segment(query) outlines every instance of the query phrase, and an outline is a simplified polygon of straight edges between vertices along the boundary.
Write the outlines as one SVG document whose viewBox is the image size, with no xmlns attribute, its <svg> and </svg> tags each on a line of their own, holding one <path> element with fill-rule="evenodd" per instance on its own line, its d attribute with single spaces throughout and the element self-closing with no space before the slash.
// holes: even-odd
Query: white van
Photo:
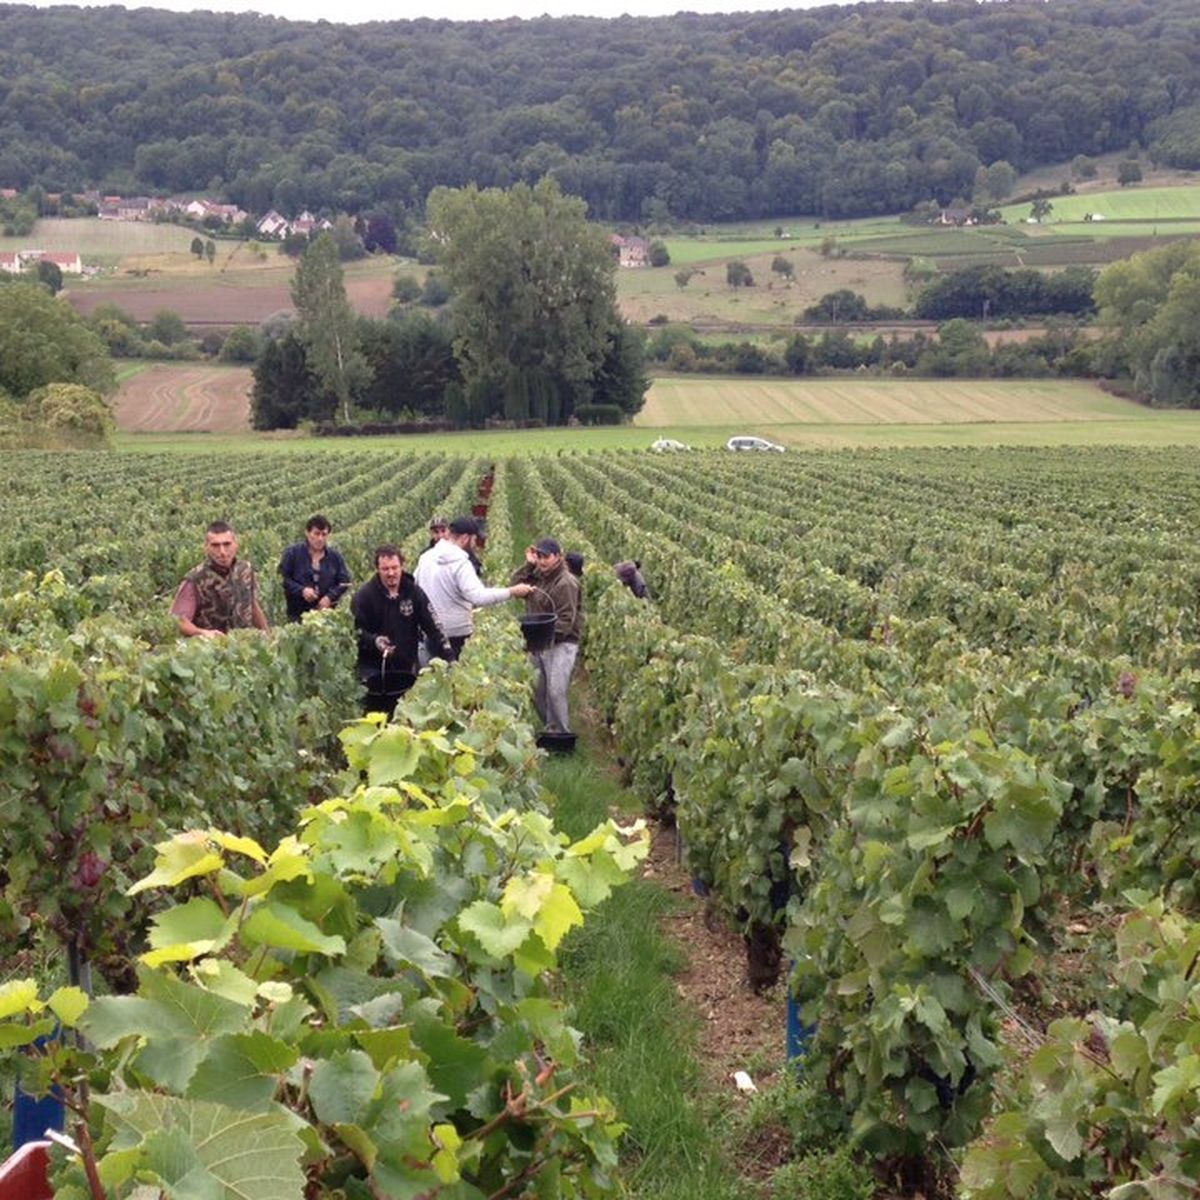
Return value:
<svg viewBox="0 0 1200 1200">
<path fill-rule="evenodd" d="M 726 444 L 726 449 L 733 451 L 764 451 L 785 452 L 785 447 L 756 436 L 735 436 L 730 438 Z"/>
</svg>

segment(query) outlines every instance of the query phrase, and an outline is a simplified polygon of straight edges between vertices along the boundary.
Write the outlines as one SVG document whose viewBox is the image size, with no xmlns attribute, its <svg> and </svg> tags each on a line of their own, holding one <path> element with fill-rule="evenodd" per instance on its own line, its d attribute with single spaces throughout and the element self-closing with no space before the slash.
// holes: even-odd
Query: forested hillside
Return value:
<svg viewBox="0 0 1200 1200">
<path fill-rule="evenodd" d="M 977 168 L 1003 160 L 1020 169 L 1141 145 L 1176 166 L 1200 167 L 1200 12 L 1194 0 L 1053 0 L 1049 3 L 883 3 L 759 14 L 457 23 L 425 20 L 348 27 L 255 16 L 0 6 L 0 186 L 77 190 L 96 184 L 110 191 L 212 189 L 251 209 L 418 212 L 435 185 L 506 185 L 552 173 L 602 219 L 630 220 L 665 215 L 709 221 L 815 211 L 832 217 L 905 210 L 920 200 L 969 196 Z"/>
</svg>

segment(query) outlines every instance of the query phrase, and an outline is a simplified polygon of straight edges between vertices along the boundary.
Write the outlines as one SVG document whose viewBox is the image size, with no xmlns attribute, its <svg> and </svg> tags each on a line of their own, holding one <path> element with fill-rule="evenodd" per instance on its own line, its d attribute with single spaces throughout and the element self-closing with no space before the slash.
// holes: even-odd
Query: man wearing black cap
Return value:
<svg viewBox="0 0 1200 1200">
<path fill-rule="evenodd" d="M 554 611 L 555 617 L 554 642 L 549 648 L 533 653 L 540 669 L 535 691 L 535 704 L 547 732 L 570 732 L 568 704 L 569 681 L 576 661 L 583 624 L 582 600 L 579 579 L 568 569 L 558 540 L 546 537 L 526 549 L 526 564 L 513 575 L 513 584 L 533 583 L 537 588 L 526 602 L 529 613 Z"/>
<path fill-rule="evenodd" d="M 428 597 L 435 617 L 450 645 L 452 655 L 455 660 L 473 631 L 473 609 L 502 603 L 512 598 L 526 597 L 532 589 L 527 583 L 509 588 L 489 588 L 482 586 L 468 553 L 479 528 L 472 517 L 457 517 L 449 523 L 447 537 L 435 543 L 420 556 L 414 574 L 415 581 Z"/>
</svg>

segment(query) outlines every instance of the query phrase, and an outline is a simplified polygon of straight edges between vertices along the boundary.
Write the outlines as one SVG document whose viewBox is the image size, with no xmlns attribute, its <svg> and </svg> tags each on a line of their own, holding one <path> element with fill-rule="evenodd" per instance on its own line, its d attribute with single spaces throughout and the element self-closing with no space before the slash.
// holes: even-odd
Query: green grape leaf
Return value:
<svg viewBox="0 0 1200 1200">
<path fill-rule="evenodd" d="M 488 901 L 480 900 L 465 908 L 458 918 L 459 926 L 476 937 L 486 953 L 496 958 L 507 958 L 519 948 L 532 931 L 532 923 L 527 919 L 519 918 L 511 922 L 507 920 L 503 911 L 496 905 Z"/>
<path fill-rule="evenodd" d="M 334 1055 L 317 1063 L 314 1069 L 309 1091 L 315 1114 L 322 1123 L 360 1126 L 367 1108 L 379 1088 L 380 1076 L 370 1057 L 361 1050 L 348 1050 Z"/>
<path fill-rule="evenodd" d="M 393 965 L 403 967 L 411 964 L 430 978 L 449 978 L 455 974 L 455 960 L 437 946 L 432 939 L 399 921 L 388 918 L 382 918 L 376 921 L 376 925 L 382 936 L 384 949 Z"/>
<path fill-rule="evenodd" d="M 288 1115 L 277 1112 L 251 1114 L 235 1111 L 214 1103 L 135 1091 L 96 1096 L 93 1101 L 107 1109 L 115 1131 L 111 1145 L 116 1151 L 143 1147 L 150 1138 L 159 1138 L 162 1132 L 179 1131 L 195 1150 L 196 1161 L 225 1187 L 223 1200 L 295 1200 L 304 1193 L 305 1177 L 299 1165 L 304 1146 Z M 165 1165 L 182 1160 L 171 1158 L 172 1143 L 153 1141 L 154 1154 Z"/>
<path fill-rule="evenodd" d="M 204 1038 L 240 1031 L 247 1018 L 243 1007 L 214 993 L 164 974 L 142 970 L 140 974 L 141 994 L 137 996 L 103 997 L 93 1000 L 80 1021 L 80 1028 L 88 1038 L 102 1048 L 111 1047 L 126 1036 L 135 1035 L 149 1039 Z"/>
<path fill-rule="evenodd" d="M 413 1022 L 413 1043 L 430 1058 L 426 1068 L 432 1086 L 447 1096 L 455 1108 L 465 1105 L 467 1095 L 487 1078 L 489 1059 L 488 1051 L 476 1042 L 461 1037 L 449 1026 L 435 1019 L 426 1019 Z"/>
<path fill-rule="evenodd" d="M 185 903 L 171 907 L 157 914 L 154 918 L 148 938 L 151 947 L 158 949 L 188 943 L 205 942 L 218 949 L 228 940 L 227 918 L 215 901 L 206 897 L 195 897 Z"/>
<path fill-rule="evenodd" d="M 303 917 L 292 906 L 272 900 L 256 907 L 241 927 L 241 938 L 248 946 L 261 945 L 304 953 L 317 953 L 330 956 L 343 954 L 345 950 L 345 940 L 339 935 L 326 936 L 317 925 Z"/>
<path fill-rule="evenodd" d="M 1172 1107 L 1181 1099 L 1192 1096 L 1200 1090 L 1200 1055 L 1191 1054 L 1182 1057 L 1175 1063 L 1155 1073 L 1154 1078 L 1155 1085 L 1151 1101 L 1152 1110 L 1157 1116 Z"/>
<path fill-rule="evenodd" d="M 370 742 L 368 770 L 368 778 L 371 785 L 394 784 L 410 778 L 421 758 L 421 746 L 414 731 L 402 725 L 390 725 L 383 728 Z"/>
<path fill-rule="evenodd" d="M 50 1009 L 65 1027 L 72 1028 L 77 1024 L 89 1005 L 89 997 L 81 988 L 73 986 L 65 986 L 57 989 L 51 994 L 47 1002 Z"/>
<path fill-rule="evenodd" d="M 211 1101 L 249 1112 L 266 1111 L 278 1089 L 282 1075 L 298 1060 L 296 1048 L 256 1030 L 250 1034 L 227 1035 L 215 1040 L 187 1085 L 187 1095 L 195 1099 Z"/>
<path fill-rule="evenodd" d="M 172 887 L 189 879 L 218 871 L 225 865 L 221 855 L 212 850 L 205 834 L 194 831 L 179 835 L 170 841 L 156 846 L 157 854 L 153 871 L 127 889 L 127 894 L 132 896 L 155 887 Z"/>
<path fill-rule="evenodd" d="M 45 1006 L 40 999 L 36 981 L 32 979 L 10 981 L 0 985 L 0 1019 L 22 1014 L 40 1012 Z"/>
<path fill-rule="evenodd" d="M 148 1135 L 142 1143 L 140 1161 L 143 1171 L 151 1173 L 161 1184 L 166 1195 L 172 1200 L 224 1200 L 225 1188 L 221 1180 L 211 1173 L 201 1162 L 187 1132 L 179 1127 L 157 1131 Z"/>
</svg>

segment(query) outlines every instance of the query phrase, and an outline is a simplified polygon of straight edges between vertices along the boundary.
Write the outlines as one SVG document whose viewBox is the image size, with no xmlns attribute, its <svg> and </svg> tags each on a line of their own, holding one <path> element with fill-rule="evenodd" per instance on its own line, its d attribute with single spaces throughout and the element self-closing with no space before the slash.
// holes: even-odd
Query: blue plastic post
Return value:
<svg viewBox="0 0 1200 1200">
<path fill-rule="evenodd" d="M 787 1058 L 789 1062 L 803 1059 L 807 1052 L 809 1043 L 816 1031 L 816 1025 L 805 1025 L 801 1019 L 800 1006 L 790 991 L 787 997 Z"/>
<path fill-rule="evenodd" d="M 25 1092 L 18 1083 L 15 1094 L 13 1116 L 13 1151 L 30 1142 L 44 1140 L 46 1129 L 63 1130 L 65 1123 L 65 1107 L 60 1093 L 53 1092 L 43 1097 L 35 1097 Z"/>
<path fill-rule="evenodd" d="M 39 1097 L 26 1093 L 18 1080 L 15 1090 L 13 1112 L 13 1151 L 30 1142 L 44 1140 L 46 1130 L 51 1128 L 61 1132 L 65 1127 L 65 1107 L 61 1091 L 54 1087 L 49 1094 Z M 60 1029 L 53 1034 L 39 1037 L 33 1043 L 38 1051 L 60 1036 Z"/>
</svg>

